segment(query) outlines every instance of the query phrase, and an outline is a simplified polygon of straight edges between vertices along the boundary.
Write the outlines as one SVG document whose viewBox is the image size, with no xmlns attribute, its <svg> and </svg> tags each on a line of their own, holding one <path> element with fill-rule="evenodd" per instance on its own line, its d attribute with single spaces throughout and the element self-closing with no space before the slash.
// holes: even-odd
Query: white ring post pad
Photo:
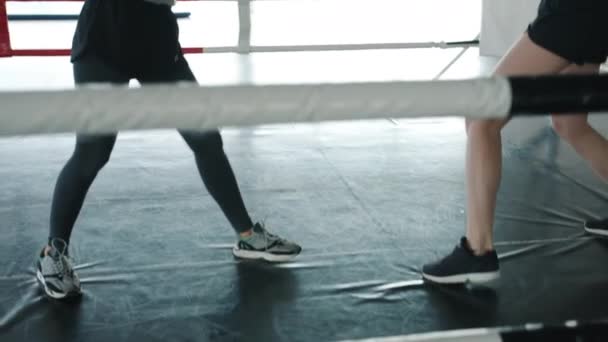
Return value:
<svg viewBox="0 0 608 342">
<path fill-rule="evenodd" d="M 173 128 L 198 130 L 230 126 L 247 126 L 263 124 L 391 118 L 403 118 L 449 116 L 467 116 L 477 118 L 504 117 L 508 115 L 511 104 L 511 88 L 507 78 L 495 77 L 482 79 L 450 81 L 385 82 L 367 83 L 279 85 L 247 85 L 202 87 L 191 83 L 150 85 L 139 88 L 114 87 L 107 85 L 87 85 L 74 90 L 10 92 L 0 92 L 0 135 L 11 135 L 70 132 L 91 133 L 113 132 L 123 130 L 139 130 Z"/>
</svg>

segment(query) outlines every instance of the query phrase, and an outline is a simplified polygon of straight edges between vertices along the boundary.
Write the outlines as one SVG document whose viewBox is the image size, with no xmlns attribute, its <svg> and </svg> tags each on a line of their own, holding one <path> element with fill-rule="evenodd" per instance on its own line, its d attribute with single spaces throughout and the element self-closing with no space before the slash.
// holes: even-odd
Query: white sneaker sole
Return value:
<svg viewBox="0 0 608 342">
<path fill-rule="evenodd" d="M 244 259 L 257 260 L 264 260 L 270 262 L 286 262 L 291 260 L 295 258 L 299 254 L 283 255 L 278 255 L 265 252 L 253 251 L 245 250 L 234 247 L 233 250 L 233 255 L 238 258 Z"/>
<path fill-rule="evenodd" d="M 81 294 L 79 293 L 81 292 L 63 293 L 59 293 L 52 290 L 47 286 L 43 276 L 39 269 L 38 271 L 37 269 L 36 276 L 39 283 L 43 288 L 46 294 L 50 297 L 54 299 L 64 299 L 70 297 L 75 297 Z"/>
<path fill-rule="evenodd" d="M 443 277 L 433 276 L 428 274 L 422 273 L 423 278 L 435 283 L 444 284 L 462 284 L 470 282 L 471 283 L 484 283 L 492 281 L 498 279 L 500 276 L 500 271 L 492 272 L 470 273 Z"/>
<path fill-rule="evenodd" d="M 596 229 L 588 228 L 586 225 L 585 227 L 585 231 L 592 234 L 602 236 L 608 236 L 608 231 L 604 229 Z"/>
</svg>

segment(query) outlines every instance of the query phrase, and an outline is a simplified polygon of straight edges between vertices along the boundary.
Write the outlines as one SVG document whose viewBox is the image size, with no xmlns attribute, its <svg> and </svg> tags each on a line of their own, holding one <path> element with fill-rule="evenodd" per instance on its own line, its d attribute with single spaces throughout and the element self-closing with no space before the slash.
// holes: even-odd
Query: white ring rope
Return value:
<svg viewBox="0 0 608 342">
<path fill-rule="evenodd" d="M 368 339 L 354 340 L 350 341 L 346 340 L 340 342 L 501 342 L 503 341 L 501 337 L 498 329 L 475 328 L 473 329 L 453 330 L 409 335 L 386 337 Z"/>
<path fill-rule="evenodd" d="M 38 134 L 67 132 L 100 133 L 124 130 L 139 130 L 173 128 L 198 130 L 230 126 L 247 126 L 263 124 L 390 118 L 407 118 L 437 116 L 467 116 L 479 118 L 504 117 L 508 115 L 511 105 L 511 89 L 508 79 L 500 77 L 467 80 L 328 84 L 278 85 L 199 86 L 191 83 L 152 85 L 139 88 L 115 87 L 107 85 L 88 85 L 72 90 L 46 91 L 18 91 L 0 92 L 0 135 Z"/>
</svg>

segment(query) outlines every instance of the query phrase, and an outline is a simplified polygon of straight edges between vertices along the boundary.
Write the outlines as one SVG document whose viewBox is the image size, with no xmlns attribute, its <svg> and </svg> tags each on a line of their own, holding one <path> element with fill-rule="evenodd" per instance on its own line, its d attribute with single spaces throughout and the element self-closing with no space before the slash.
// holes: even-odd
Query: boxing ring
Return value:
<svg viewBox="0 0 608 342">
<path fill-rule="evenodd" d="M 608 336 L 608 276 L 604 270 L 608 252 L 606 240 L 583 234 L 581 220 L 606 213 L 607 189 L 555 135 L 544 117 L 547 112 L 591 111 L 595 114 L 608 112 L 608 76 L 476 77 L 440 80 L 434 74 L 427 80 L 288 82 L 251 82 L 224 85 L 183 83 L 131 88 L 99 84 L 80 88 L 0 90 L 0 180 L 0 215 L 6 234 L 0 242 L 5 267 L 0 269 L 0 340 L 53 340 L 250 341 L 478 341 L 602 341 Z M 440 286 L 423 283 L 419 275 L 419 265 L 449 249 L 464 228 L 463 118 L 515 118 L 512 127 L 505 130 L 505 159 L 495 230 L 502 274 L 500 283 L 483 286 Z M 74 146 L 72 132 L 102 133 L 125 130 L 112 159 L 95 184 L 75 230 L 75 254 L 85 293 L 79 302 L 67 304 L 46 300 L 38 290 L 33 275 L 33 257 L 45 237 L 50 195 L 57 174 Z M 225 145 L 249 206 L 255 216 L 268 216 L 268 224 L 302 243 L 305 252 L 293 262 L 273 266 L 232 260 L 229 253 L 232 234 L 218 209 L 198 183 L 188 149 L 169 129 L 202 129 L 223 127 Z M 440 49 L 475 46 L 477 42 L 266 46 L 251 45 L 250 2 L 238 0 L 240 30 L 237 46 L 186 48 L 192 54 L 276 52 Z M 9 60 L 29 56 L 66 56 L 69 49 L 12 49 L 4 0 L 0 0 L 0 55 Z M 602 114 L 591 118 L 606 133 Z"/>
</svg>

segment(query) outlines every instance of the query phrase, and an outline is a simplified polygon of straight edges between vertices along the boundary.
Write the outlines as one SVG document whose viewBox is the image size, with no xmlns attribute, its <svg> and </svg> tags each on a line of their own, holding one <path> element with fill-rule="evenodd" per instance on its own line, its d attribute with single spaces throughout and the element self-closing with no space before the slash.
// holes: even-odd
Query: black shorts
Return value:
<svg viewBox="0 0 608 342">
<path fill-rule="evenodd" d="M 608 54 L 608 0 L 542 0 L 538 10 L 538 17 L 528 26 L 528 34 L 533 42 L 565 59 L 580 65 L 587 63 L 601 64 L 606 61 Z"/>
<path fill-rule="evenodd" d="M 141 69 L 173 68 L 173 64 L 182 57 L 179 42 L 179 33 L 177 19 L 169 6 L 155 4 L 141 0 L 86 0 L 81 12 L 72 44 L 72 62 L 77 61 L 85 57 L 95 58 L 115 68 L 132 73 Z"/>
</svg>

